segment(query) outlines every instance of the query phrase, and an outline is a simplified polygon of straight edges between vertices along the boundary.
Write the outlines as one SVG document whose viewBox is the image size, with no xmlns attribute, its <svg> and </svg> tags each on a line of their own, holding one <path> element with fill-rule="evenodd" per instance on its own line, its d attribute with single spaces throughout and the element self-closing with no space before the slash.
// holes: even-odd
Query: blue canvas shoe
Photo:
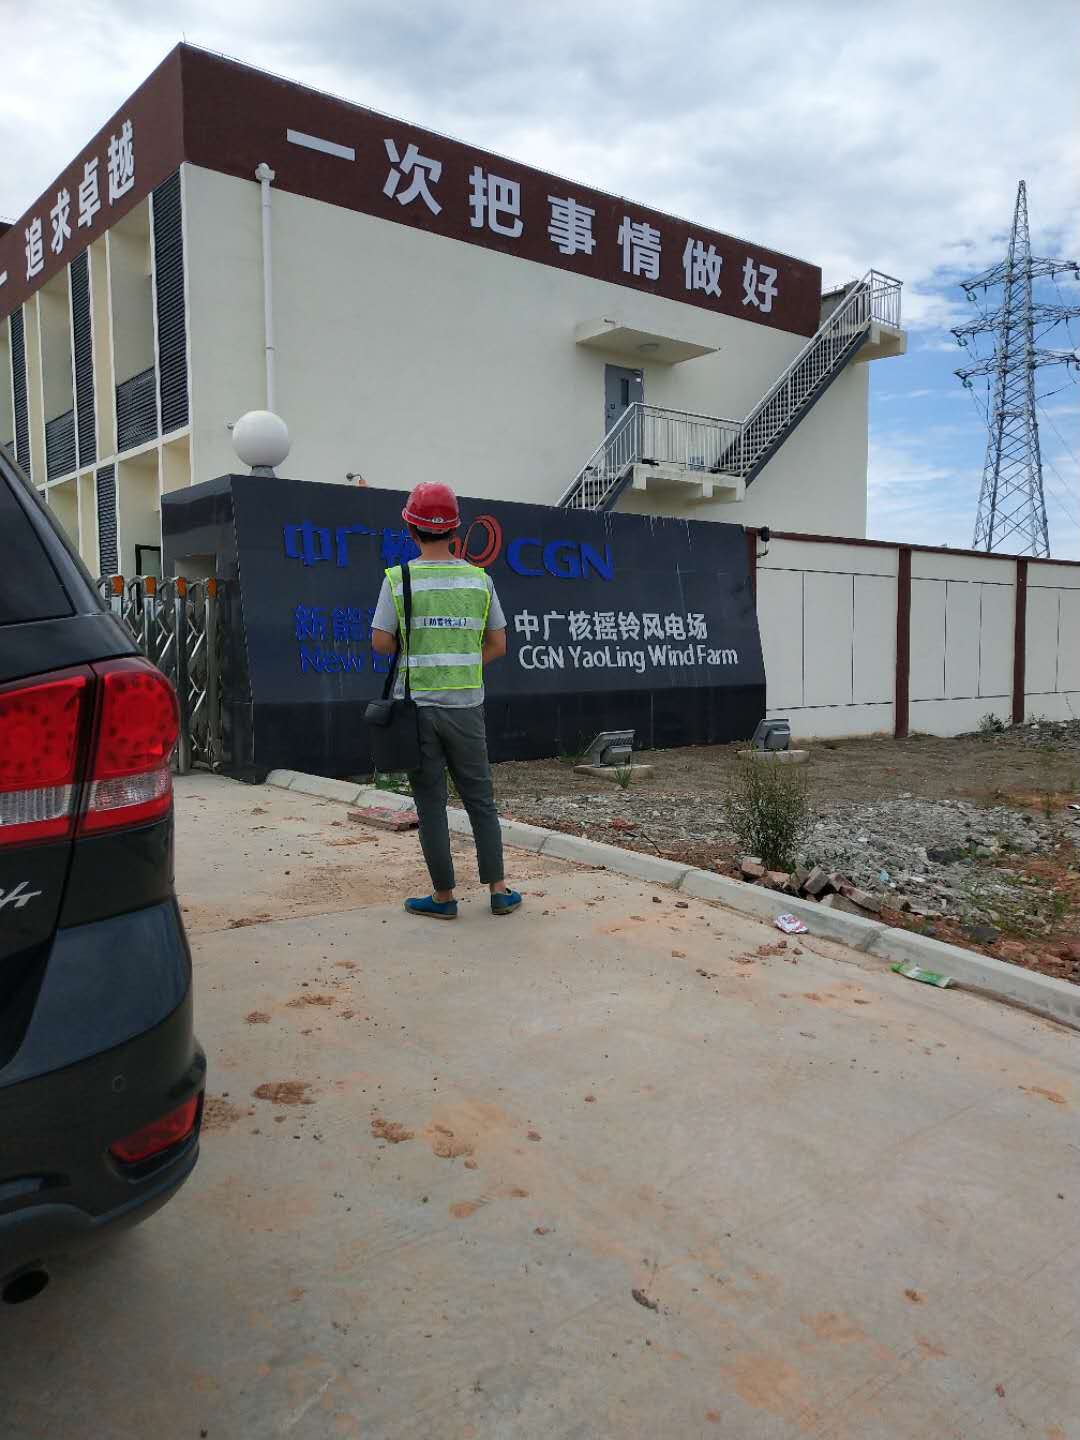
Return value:
<svg viewBox="0 0 1080 1440">
<path fill-rule="evenodd" d="M 510 914 L 522 905 L 522 895 L 514 890 L 491 894 L 491 911 L 493 915 L 500 916 Z"/>
<path fill-rule="evenodd" d="M 445 902 L 438 902 L 431 896 L 408 898 L 404 902 L 404 909 L 410 914 L 446 920 L 455 920 L 458 915 L 458 904 L 456 900 Z"/>
</svg>

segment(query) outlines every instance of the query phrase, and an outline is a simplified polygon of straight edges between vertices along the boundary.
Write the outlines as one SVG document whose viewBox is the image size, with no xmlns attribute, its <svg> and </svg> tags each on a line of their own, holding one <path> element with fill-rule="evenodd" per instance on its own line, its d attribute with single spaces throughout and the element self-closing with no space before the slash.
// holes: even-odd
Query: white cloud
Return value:
<svg viewBox="0 0 1080 1440">
<path fill-rule="evenodd" d="M 530 7 L 487 0 L 305 0 L 175 0 L 169 8 L 119 0 L 0 0 L 0 17 L 18 36 L 18 57 L 0 89 L 0 155 L 19 158 L 0 167 L 0 214 L 20 214 L 181 37 L 492 150 L 820 263 L 827 286 L 875 267 L 904 279 L 904 321 L 914 333 L 904 370 L 888 381 L 899 403 L 884 410 L 894 431 L 872 438 L 870 496 L 873 534 L 969 545 L 985 436 L 973 412 L 966 427 L 940 425 L 938 399 L 966 397 L 942 390 L 936 354 L 965 357 L 947 330 L 972 316 L 956 282 L 1002 258 L 1019 177 L 1027 179 L 1033 245 L 1038 253 L 1080 257 L 1080 140 L 1075 121 L 1075 64 L 1080 18 L 1075 1 L 913 0 L 890 6 L 843 0 L 809 6 L 802 0 L 644 0 L 629 6 L 616 0 L 550 0 Z M 1052 409 L 1067 436 L 1072 405 Z"/>
<path fill-rule="evenodd" d="M 166 9 L 125 0 L 0 0 L 19 30 L 19 58 L 0 93 L 0 153 L 21 157 L 0 172 L 0 214 L 21 212 L 180 36 L 538 165 L 819 262 L 828 285 L 876 266 L 905 280 L 906 319 L 914 328 L 948 326 L 963 303 L 927 289 L 945 263 L 968 273 L 997 259 L 1009 225 L 1017 177 L 1027 176 L 1035 245 L 1080 252 L 1073 61 L 1080 22 L 1073 0 L 1045 0 L 1026 8 L 1004 0 L 907 0 L 904 6 L 874 7 L 848 0 L 807 8 L 803 0 L 771 0 L 767 6 L 694 0 L 626 6 L 613 0 L 554 0 L 532 7 L 459 0 L 309 0 L 301 9 L 285 0 L 178 0 Z M 1010 94 L 1010 105 L 972 103 L 972 94 Z"/>
<path fill-rule="evenodd" d="M 926 453 L 931 447 L 875 438 L 871 439 L 869 459 L 869 535 L 874 538 L 965 548 L 970 546 L 981 477 L 978 471 L 969 470 L 959 473 L 945 462 Z"/>
</svg>

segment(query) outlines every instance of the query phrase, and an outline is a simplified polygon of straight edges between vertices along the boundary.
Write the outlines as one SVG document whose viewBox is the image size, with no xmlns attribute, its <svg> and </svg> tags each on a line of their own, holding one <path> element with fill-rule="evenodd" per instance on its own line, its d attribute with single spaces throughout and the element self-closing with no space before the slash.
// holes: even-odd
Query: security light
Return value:
<svg viewBox="0 0 1080 1440">
<path fill-rule="evenodd" d="M 600 732 L 589 745 L 582 756 L 582 763 L 604 767 L 624 766 L 630 763 L 635 732 L 633 729 Z"/>
<path fill-rule="evenodd" d="M 789 749 L 791 735 L 790 726 L 788 719 L 763 719 L 758 723 L 751 742 L 754 749 L 761 751 L 785 751 Z"/>
</svg>

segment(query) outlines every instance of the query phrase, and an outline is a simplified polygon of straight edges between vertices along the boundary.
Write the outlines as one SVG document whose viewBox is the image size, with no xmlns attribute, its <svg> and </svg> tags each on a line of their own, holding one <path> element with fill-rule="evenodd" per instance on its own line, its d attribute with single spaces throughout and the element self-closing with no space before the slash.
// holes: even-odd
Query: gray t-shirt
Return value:
<svg viewBox="0 0 1080 1440">
<path fill-rule="evenodd" d="M 445 691 L 435 690 L 413 695 L 417 704 L 441 706 L 451 708 L 466 708 L 483 704 L 484 690 L 482 685 L 474 689 Z M 372 628 L 396 634 L 399 626 L 389 581 L 385 576 L 372 621 Z M 490 577 L 484 574 L 491 597 L 487 621 L 487 631 L 506 629 L 506 619 Z M 427 564 L 470 563 L 457 557 L 435 561 L 414 560 L 409 563 L 414 572 Z M 400 667 L 395 681 L 393 694 L 395 698 L 404 698 L 404 675 Z"/>
</svg>

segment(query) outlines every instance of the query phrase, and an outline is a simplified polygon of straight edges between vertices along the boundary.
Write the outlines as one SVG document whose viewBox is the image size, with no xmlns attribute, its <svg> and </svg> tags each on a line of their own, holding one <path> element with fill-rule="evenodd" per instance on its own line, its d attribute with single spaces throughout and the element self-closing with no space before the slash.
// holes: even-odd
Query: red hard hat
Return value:
<svg viewBox="0 0 1080 1440">
<path fill-rule="evenodd" d="M 421 482 L 412 491 L 402 512 L 403 519 L 408 523 L 422 530 L 439 533 L 451 531 L 459 527 L 460 519 L 457 499 L 452 489 L 443 482 Z"/>
</svg>

